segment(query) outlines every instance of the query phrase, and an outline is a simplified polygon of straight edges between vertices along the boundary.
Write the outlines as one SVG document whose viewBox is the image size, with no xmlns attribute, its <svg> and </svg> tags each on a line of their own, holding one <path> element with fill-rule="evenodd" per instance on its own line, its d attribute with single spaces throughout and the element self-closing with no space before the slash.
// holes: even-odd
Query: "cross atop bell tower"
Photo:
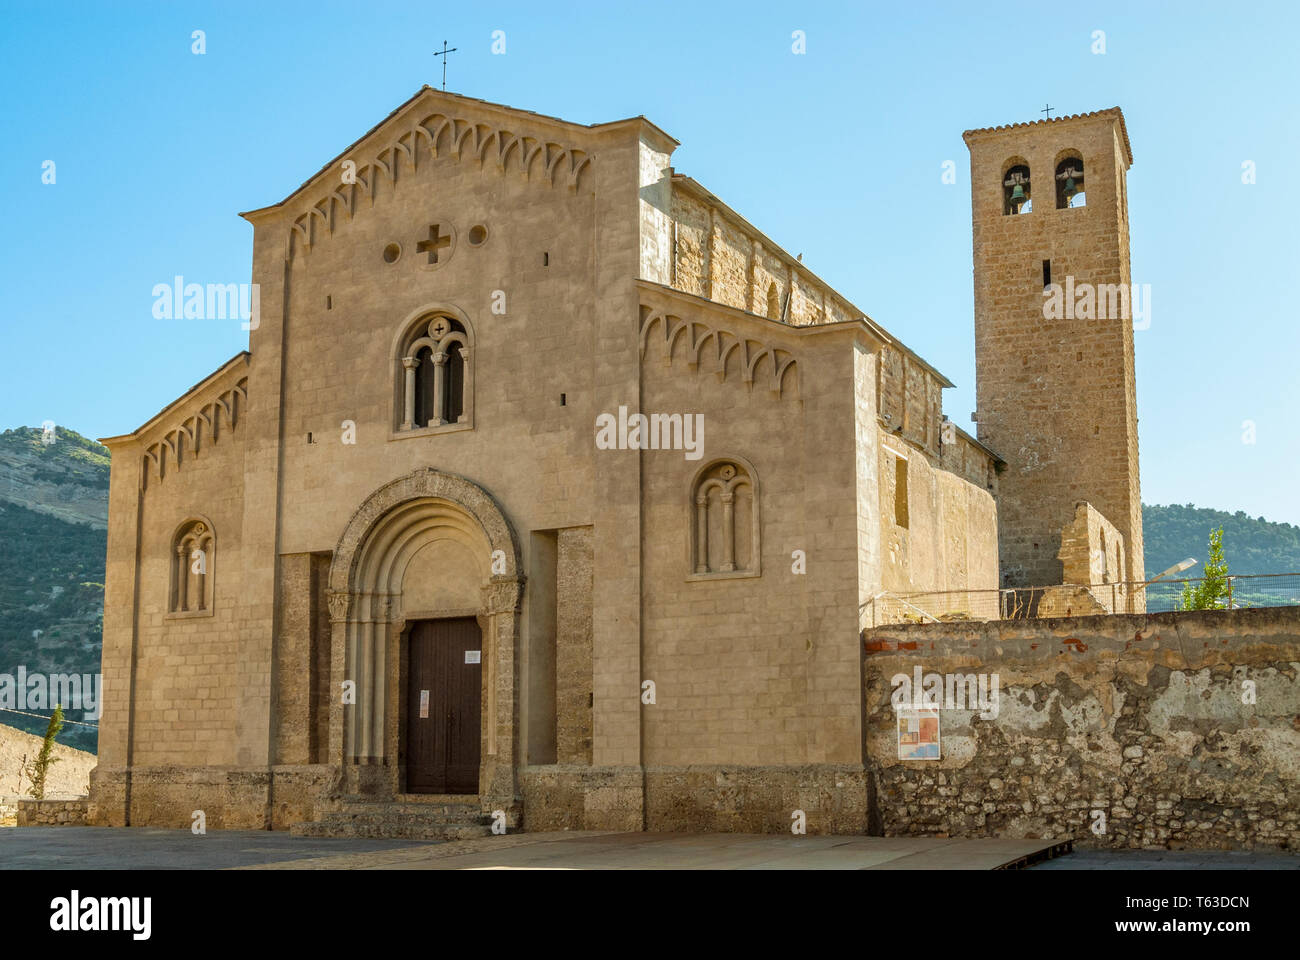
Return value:
<svg viewBox="0 0 1300 960">
<path fill-rule="evenodd" d="M 1113 109 L 964 132 L 971 159 L 978 439 L 1006 458 L 1007 468 L 999 480 L 999 550 L 1002 586 L 1019 587 L 1061 584 L 1061 531 L 1072 519 L 1078 502 L 1087 501 L 1118 529 L 1125 541 L 1125 568 L 1116 579 L 1144 580 L 1134 360 L 1134 332 L 1126 180 L 1132 156 L 1122 111 Z"/>
</svg>

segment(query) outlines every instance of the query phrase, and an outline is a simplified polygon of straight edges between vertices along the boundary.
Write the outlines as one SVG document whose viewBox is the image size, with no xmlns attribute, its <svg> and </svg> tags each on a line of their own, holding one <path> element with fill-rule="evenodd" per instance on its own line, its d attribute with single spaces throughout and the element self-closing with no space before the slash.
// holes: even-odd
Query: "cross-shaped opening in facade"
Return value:
<svg viewBox="0 0 1300 960">
<path fill-rule="evenodd" d="M 417 245 L 417 252 L 428 252 L 428 264 L 434 264 L 439 262 L 438 250 L 451 245 L 451 235 L 440 233 L 440 224 L 434 224 L 428 227 L 429 233 L 428 239 L 419 241 Z"/>
</svg>

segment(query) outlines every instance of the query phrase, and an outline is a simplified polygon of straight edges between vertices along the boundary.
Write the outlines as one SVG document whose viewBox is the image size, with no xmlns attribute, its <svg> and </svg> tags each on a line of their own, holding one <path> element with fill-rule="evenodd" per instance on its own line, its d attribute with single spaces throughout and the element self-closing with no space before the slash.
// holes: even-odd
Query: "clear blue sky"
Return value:
<svg viewBox="0 0 1300 960">
<path fill-rule="evenodd" d="M 945 409 L 964 428 L 974 407 L 970 206 L 963 129 L 1037 119 L 1046 101 L 1062 114 L 1122 106 L 1136 155 L 1129 182 L 1134 280 L 1152 285 L 1152 327 L 1136 334 L 1143 501 L 1193 503 L 1300 524 L 1299 337 L 1295 302 L 1300 141 L 1295 42 L 1300 19 L 1294 3 L 950 4 L 535 4 L 178 2 L 28 5 L 5 8 L 0 60 L 4 97 L 0 166 L 6 186 L 0 428 L 55 421 L 96 438 L 130 431 L 247 344 L 236 322 L 153 319 L 151 289 L 179 274 L 195 282 L 249 282 L 252 230 L 236 213 L 278 201 L 425 83 L 441 82 L 433 50 L 450 40 L 449 90 L 586 123 L 644 114 L 681 141 L 674 167 L 697 178 L 954 380 Z M 941 184 L 943 161 L 956 162 L 958 184 Z M 506 55 L 490 53 L 494 29 L 506 32 Z M 806 32 L 806 55 L 791 53 L 793 30 Z M 1093 30 L 1106 31 L 1106 54 L 1091 53 Z M 206 54 L 190 53 L 195 29 L 206 31 Z M 40 182 L 45 160 L 56 161 L 56 184 Z M 1256 444 L 1242 444 L 1242 421 L 1255 422 Z M 1256 163 L 1257 184 L 1240 182 L 1246 160 Z"/>
</svg>

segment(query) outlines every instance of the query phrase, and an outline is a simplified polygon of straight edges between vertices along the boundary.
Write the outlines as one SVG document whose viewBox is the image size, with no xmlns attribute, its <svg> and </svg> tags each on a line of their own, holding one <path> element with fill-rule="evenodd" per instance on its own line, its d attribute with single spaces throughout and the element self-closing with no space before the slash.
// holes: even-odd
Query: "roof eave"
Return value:
<svg viewBox="0 0 1300 960">
<path fill-rule="evenodd" d="M 245 350 L 238 353 L 206 377 L 188 389 L 138 428 L 129 434 L 101 439 L 99 442 L 107 446 L 111 443 L 118 443 L 132 439 L 137 439 L 161 420 L 170 412 L 189 398 L 205 388 L 225 374 L 242 359 L 246 365 L 251 358 L 251 353 Z"/>
<path fill-rule="evenodd" d="M 1114 117 L 1118 119 L 1127 165 L 1131 167 L 1133 163 L 1133 155 L 1122 109 L 1116 106 L 1101 110 L 1059 117 L 967 130 L 962 133 L 963 140 L 969 145 L 972 140 L 1003 133 L 1020 128 L 1079 120 L 1095 119 L 1105 117 Z"/>
</svg>

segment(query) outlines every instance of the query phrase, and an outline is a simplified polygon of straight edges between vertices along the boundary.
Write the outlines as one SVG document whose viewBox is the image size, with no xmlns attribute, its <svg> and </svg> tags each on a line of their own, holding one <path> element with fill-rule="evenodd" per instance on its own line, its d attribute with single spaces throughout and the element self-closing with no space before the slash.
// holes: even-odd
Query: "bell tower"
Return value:
<svg viewBox="0 0 1300 960">
<path fill-rule="evenodd" d="M 1117 579 L 1144 580 L 1134 360 L 1134 316 L 1140 325 L 1150 306 L 1136 301 L 1131 283 L 1126 175 L 1133 158 L 1121 110 L 1114 108 L 1091 113 L 964 132 L 971 164 L 978 439 L 1004 457 L 1008 466 L 999 479 L 999 549 L 1002 586 L 1017 587 L 1061 584 L 1061 530 L 1072 521 L 1078 501 L 1089 501 L 1124 536 L 1126 563 Z"/>
</svg>

